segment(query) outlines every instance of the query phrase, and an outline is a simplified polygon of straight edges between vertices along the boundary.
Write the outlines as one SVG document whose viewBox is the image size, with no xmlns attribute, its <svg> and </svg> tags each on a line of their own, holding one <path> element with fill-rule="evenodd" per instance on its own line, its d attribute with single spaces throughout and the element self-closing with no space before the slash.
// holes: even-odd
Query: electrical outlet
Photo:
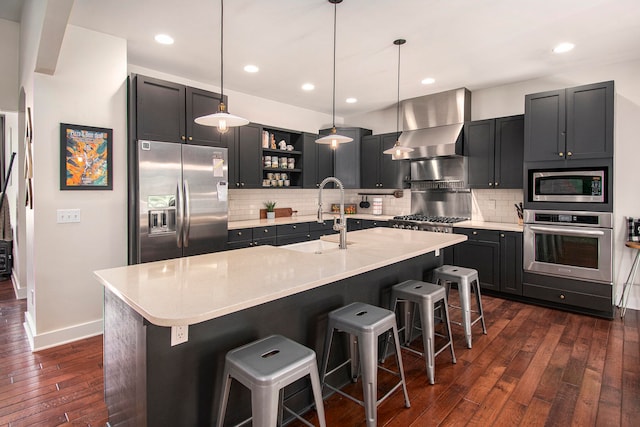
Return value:
<svg viewBox="0 0 640 427">
<path fill-rule="evenodd" d="M 57 209 L 57 223 L 80 223 L 80 209 Z"/>
<path fill-rule="evenodd" d="M 171 347 L 188 341 L 188 325 L 183 325 L 179 326 L 171 326 Z"/>
</svg>

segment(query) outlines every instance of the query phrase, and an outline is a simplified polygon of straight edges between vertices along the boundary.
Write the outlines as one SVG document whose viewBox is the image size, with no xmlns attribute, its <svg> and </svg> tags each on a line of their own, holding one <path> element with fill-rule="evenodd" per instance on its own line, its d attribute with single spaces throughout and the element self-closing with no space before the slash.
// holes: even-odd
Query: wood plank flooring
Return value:
<svg viewBox="0 0 640 427">
<path fill-rule="evenodd" d="M 640 311 L 628 310 L 624 320 L 616 319 L 611 321 L 528 305 L 483 295 L 488 335 L 482 335 L 479 325 L 474 326 L 473 349 L 466 349 L 460 326 L 453 326 L 457 364 L 452 364 L 449 352 L 444 352 L 436 358 L 436 385 L 428 385 L 423 360 L 407 351 L 402 353 L 412 407 L 405 408 L 401 392 L 396 392 L 377 409 L 379 426 L 608 426 L 636 426 L 640 417 Z M 26 302 L 15 300 L 10 280 L 0 283 L 0 426 L 105 426 L 107 414 L 103 399 L 102 356 L 102 337 L 96 337 L 34 353 L 30 351 L 23 325 Z M 325 401 L 328 426 L 364 426 L 364 412 L 362 407 L 336 394 Z M 389 381 L 381 374 L 380 389 L 389 386 Z M 358 394 L 360 383 L 349 386 Z M 307 417 L 315 421 L 314 412 Z M 393 366 L 393 357 L 386 362 Z"/>
</svg>

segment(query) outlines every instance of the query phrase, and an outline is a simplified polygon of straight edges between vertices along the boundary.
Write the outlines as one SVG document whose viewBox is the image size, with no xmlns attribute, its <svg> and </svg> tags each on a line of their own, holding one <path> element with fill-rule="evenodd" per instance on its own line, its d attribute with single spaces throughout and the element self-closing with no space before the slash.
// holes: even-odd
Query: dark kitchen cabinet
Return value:
<svg viewBox="0 0 640 427">
<path fill-rule="evenodd" d="M 352 218 L 347 218 L 347 229 L 348 231 L 352 231 L 361 230 L 363 227 L 363 221 L 362 219 Z"/>
<path fill-rule="evenodd" d="M 523 260 L 522 256 L 523 246 L 523 235 L 519 232 L 512 232 L 500 231 L 500 291 L 503 292 L 521 296 L 523 292 Z"/>
<path fill-rule="evenodd" d="M 365 219 L 361 221 L 361 225 L 362 229 L 365 229 L 379 227 L 388 227 L 388 221 L 384 221 Z"/>
<path fill-rule="evenodd" d="M 500 291 L 500 246 L 499 235 L 497 231 L 491 230 L 455 228 L 454 233 L 467 235 L 468 240 L 455 246 L 454 253 L 454 264 L 463 267 L 472 268 L 478 271 L 478 275 L 481 288 L 496 291 Z"/>
<path fill-rule="evenodd" d="M 195 123 L 194 119 L 200 116 L 216 112 L 220 99 L 219 94 L 166 81 L 145 76 L 137 75 L 135 87 L 135 106 L 136 133 L 137 139 L 211 146 L 224 146 L 223 139 L 215 127 L 202 126 Z"/>
<path fill-rule="evenodd" d="M 341 144 L 333 150 L 333 156 L 334 176 L 342 182 L 345 188 L 361 188 L 360 174 L 361 166 L 360 160 L 361 142 L 362 138 L 372 134 L 371 130 L 367 129 L 351 127 L 336 128 L 339 134 L 353 138 L 352 142 Z M 320 136 L 330 135 L 331 129 L 324 129 L 319 132 Z"/>
<path fill-rule="evenodd" d="M 278 246 L 292 244 L 310 240 L 310 222 L 300 223 L 277 225 L 276 228 L 276 243 Z"/>
<path fill-rule="evenodd" d="M 322 180 L 327 177 L 333 176 L 334 172 L 333 159 L 333 151 L 329 145 L 318 144 L 314 141 L 318 139 L 318 135 L 305 133 L 303 135 L 303 179 L 302 184 L 303 188 L 318 188 Z"/>
<path fill-rule="evenodd" d="M 576 159 L 613 158 L 614 81 L 608 81 L 588 85 L 527 95 L 525 97 L 525 161 L 569 160 Z"/>
<path fill-rule="evenodd" d="M 383 154 L 384 150 L 392 148 L 397 140 L 397 133 L 391 133 L 387 134 L 363 136 L 361 143 L 361 160 L 360 164 L 361 182 L 361 188 L 370 189 L 378 189 L 382 188 L 391 189 L 402 189 L 409 176 L 410 164 L 408 160 L 393 160 L 392 156 L 387 154 Z"/>
<path fill-rule="evenodd" d="M 465 138 L 464 153 L 468 160 L 468 176 L 470 188 L 523 188 L 524 119 L 523 115 L 505 117 L 469 122 L 465 123 L 464 138 Z"/>
<path fill-rule="evenodd" d="M 227 249 L 237 249 L 262 245 L 276 245 L 276 226 L 263 226 L 265 227 L 247 228 L 228 230 Z"/>
<path fill-rule="evenodd" d="M 332 220 L 326 220 L 321 223 L 315 222 L 309 222 L 309 228 L 310 240 L 316 240 L 325 235 L 334 234 L 338 232 L 333 229 L 334 221 Z"/>
<path fill-rule="evenodd" d="M 230 188 L 258 188 L 262 186 L 262 155 L 261 136 L 262 126 L 254 124 L 234 128 L 224 135 L 223 141 L 228 145 L 228 153 L 229 171 L 228 176 Z"/>
</svg>

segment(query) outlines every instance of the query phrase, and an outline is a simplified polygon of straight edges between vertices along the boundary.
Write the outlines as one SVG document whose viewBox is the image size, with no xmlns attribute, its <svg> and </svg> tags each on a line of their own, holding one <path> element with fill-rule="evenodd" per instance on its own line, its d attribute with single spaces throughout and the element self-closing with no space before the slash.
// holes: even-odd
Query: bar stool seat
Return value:
<svg viewBox="0 0 640 427">
<path fill-rule="evenodd" d="M 625 244 L 628 248 L 634 249 L 636 252 L 633 263 L 626 281 L 623 286 L 623 289 L 618 306 L 620 310 L 620 317 L 623 318 L 626 312 L 628 298 L 631 288 L 635 282 L 635 278 L 640 260 L 640 242 L 627 241 Z"/>
<path fill-rule="evenodd" d="M 379 307 L 359 302 L 356 302 L 330 312 L 328 316 L 328 324 L 321 373 L 322 385 L 365 407 L 366 425 L 370 427 L 375 427 L 377 423 L 377 406 L 401 386 L 403 390 L 406 408 L 410 407 L 400 349 L 395 315 L 392 311 Z M 396 352 L 396 357 L 398 372 L 392 372 L 383 367 L 379 367 L 400 377 L 400 381 L 378 401 L 377 396 L 378 340 L 380 336 L 385 334 L 390 330 L 392 331 Z M 327 377 L 350 363 L 351 365 L 351 377 L 355 382 L 361 370 L 364 401 L 359 400 L 326 382 Z M 334 331 L 344 332 L 350 335 L 349 359 L 331 370 L 327 371 Z"/>
<path fill-rule="evenodd" d="M 433 270 L 433 280 L 440 285 L 445 286 L 447 295 L 449 294 L 451 283 L 457 283 L 460 301 L 460 307 L 449 304 L 451 308 L 461 309 L 462 313 L 462 324 L 464 330 L 467 347 L 472 349 L 472 335 L 471 328 L 476 322 L 481 321 L 482 328 L 485 335 L 487 334 L 481 299 L 481 295 L 477 270 L 469 268 L 460 267 L 451 265 L 443 265 Z M 471 292 L 475 293 L 476 304 L 477 310 L 471 310 Z M 479 314 L 472 322 L 471 318 L 471 312 Z M 451 323 L 461 325 L 457 322 L 451 321 Z"/>
<path fill-rule="evenodd" d="M 452 364 L 456 362 L 450 325 L 446 291 L 444 287 L 432 283 L 428 283 L 416 280 L 407 280 L 392 287 L 391 298 L 393 302 L 393 309 L 395 313 L 399 302 L 404 302 L 411 305 L 404 310 L 404 319 L 403 326 L 399 330 L 404 330 L 404 345 L 401 347 L 425 357 L 427 374 L 430 384 L 434 384 L 435 378 L 435 357 L 447 348 L 451 350 Z M 412 340 L 412 332 L 414 328 L 414 319 L 415 311 L 414 306 L 418 306 L 418 311 L 420 316 L 424 353 L 419 352 L 408 346 Z M 435 312 L 438 308 L 441 312 L 441 320 L 445 326 L 447 336 L 435 333 Z M 434 345 L 436 335 L 448 340 L 435 352 Z"/>
<path fill-rule="evenodd" d="M 218 414 L 217 426 L 222 427 L 226 411 L 231 383 L 234 378 L 246 387 L 251 390 L 252 417 L 241 424 L 251 420 L 253 426 L 272 427 L 282 422 L 280 407 L 293 415 L 307 425 L 312 426 L 309 422 L 282 404 L 282 391 L 284 387 L 306 376 L 310 376 L 317 414 L 320 426 L 326 427 L 323 402 L 315 352 L 301 344 L 279 335 L 272 335 L 227 352 L 225 360 L 223 387 Z"/>
</svg>

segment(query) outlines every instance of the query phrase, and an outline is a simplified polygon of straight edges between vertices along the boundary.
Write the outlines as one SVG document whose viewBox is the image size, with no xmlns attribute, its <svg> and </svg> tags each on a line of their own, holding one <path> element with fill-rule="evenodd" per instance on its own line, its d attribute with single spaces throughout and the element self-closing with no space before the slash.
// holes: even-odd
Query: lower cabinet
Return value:
<svg viewBox="0 0 640 427">
<path fill-rule="evenodd" d="M 309 222 L 309 230 L 310 240 L 316 240 L 325 235 L 338 233 L 333 228 L 333 220 L 326 220 L 321 223 L 315 222 Z"/>
<path fill-rule="evenodd" d="M 477 270 L 481 288 L 499 292 L 522 295 L 522 233 L 503 231 L 478 229 L 454 228 L 454 233 L 467 235 L 468 240 L 455 246 L 453 252 L 453 264 Z M 445 252 L 445 263 L 447 254 Z"/>
<path fill-rule="evenodd" d="M 277 225 L 276 228 L 276 245 L 278 246 L 292 244 L 310 240 L 310 222 L 300 223 Z"/>
<path fill-rule="evenodd" d="M 383 221 L 375 220 L 363 219 L 365 220 L 361 220 L 361 228 L 364 229 L 372 228 L 377 227 L 388 227 L 388 221 Z"/>
<path fill-rule="evenodd" d="M 227 248 L 228 250 L 237 249 L 261 245 L 276 245 L 276 226 L 263 226 L 265 227 L 247 228 L 228 230 Z"/>
</svg>

